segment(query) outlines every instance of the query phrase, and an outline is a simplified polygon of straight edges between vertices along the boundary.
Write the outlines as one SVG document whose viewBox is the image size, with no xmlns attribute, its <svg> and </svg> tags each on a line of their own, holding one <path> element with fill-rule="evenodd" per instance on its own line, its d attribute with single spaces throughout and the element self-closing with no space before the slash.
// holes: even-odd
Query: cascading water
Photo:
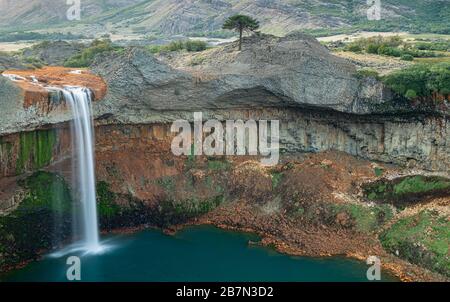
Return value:
<svg viewBox="0 0 450 302">
<path fill-rule="evenodd" d="M 81 208 L 79 220 L 81 229 L 81 242 L 78 248 L 89 253 L 94 253 L 98 252 L 102 249 L 99 240 L 98 223 L 96 203 L 95 175 L 94 154 L 94 138 L 93 123 L 91 111 L 91 93 L 89 89 L 80 87 L 70 87 L 66 86 L 62 91 L 64 98 L 71 108 L 73 115 L 72 135 L 73 147 L 73 158 L 76 163 L 73 169 L 76 195 L 80 201 Z"/>
</svg>

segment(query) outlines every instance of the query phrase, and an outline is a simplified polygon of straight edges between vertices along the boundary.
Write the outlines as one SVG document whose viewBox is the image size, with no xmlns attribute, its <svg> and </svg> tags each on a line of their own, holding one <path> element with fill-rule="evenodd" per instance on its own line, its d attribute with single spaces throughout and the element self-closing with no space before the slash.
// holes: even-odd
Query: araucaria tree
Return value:
<svg viewBox="0 0 450 302">
<path fill-rule="evenodd" d="M 239 32 L 239 50 L 243 49 L 242 48 L 242 40 L 243 32 L 246 31 L 254 31 L 258 29 L 259 27 L 259 22 L 251 17 L 244 15 L 236 15 L 229 17 L 225 22 L 222 29 L 234 30 Z"/>
</svg>

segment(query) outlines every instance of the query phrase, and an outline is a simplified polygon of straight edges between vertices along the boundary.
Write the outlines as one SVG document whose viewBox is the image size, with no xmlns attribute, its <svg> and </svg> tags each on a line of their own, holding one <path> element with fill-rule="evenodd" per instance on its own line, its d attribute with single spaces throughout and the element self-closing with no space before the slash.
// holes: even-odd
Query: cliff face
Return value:
<svg viewBox="0 0 450 302">
<path fill-rule="evenodd" d="M 198 53 L 167 54 L 156 57 L 139 48 L 130 49 L 122 53 L 110 53 L 98 57 L 92 69 L 102 80 L 84 71 L 78 74 L 72 70 L 55 68 L 33 71 L 13 71 L 26 78 L 36 76 L 42 81 L 50 85 L 72 84 L 84 85 L 91 88 L 99 102 L 93 103 L 97 124 L 139 125 L 144 124 L 167 124 L 179 118 L 192 120 L 194 111 L 202 111 L 205 119 L 214 118 L 223 121 L 227 119 L 279 119 L 281 124 L 281 147 L 286 153 L 337 150 L 368 159 L 414 166 L 430 170 L 447 171 L 450 164 L 449 126 L 447 114 L 420 113 L 409 105 L 397 104 L 390 91 L 375 79 L 357 77 L 354 65 L 332 55 L 314 39 L 300 34 L 281 38 L 263 35 L 245 38 L 242 52 L 237 52 L 234 43 Z M 0 76 L 0 104 L 5 113 L 0 116 L 0 135 L 50 127 L 54 124 L 64 123 L 72 118 L 59 95 L 49 96 L 33 89 L 43 89 L 29 83 L 19 83 L 20 89 L 10 81 Z M 20 136 L 16 135 L 12 160 L 2 160 L 3 175 L 12 175 L 18 158 L 22 158 Z M 2 158 L 9 158 L 3 146 Z"/>
<path fill-rule="evenodd" d="M 354 65 L 332 55 L 314 39 L 304 35 L 297 35 L 283 38 L 268 36 L 256 36 L 245 39 L 242 52 L 237 52 L 235 43 L 193 55 L 173 56 L 169 54 L 155 58 L 143 49 L 132 49 L 126 54 L 111 54 L 98 58 L 92 69 L 108 82 L 109 92 L 105 100 L 98 107 L 98 113 L 111 113 L 121 120 L 138 118 L 142 121 L 159 121 L 155 111 L 162 112 L 159 120 L 164 120 L 167 111 L 184 111 L 263 107 L 314 107 L 358 114 L 373 112 L 371 105 L 383 103 L 389 99 L 389 93 L 379 82 L 368 79 L 358 79 Z"/>
</svg>

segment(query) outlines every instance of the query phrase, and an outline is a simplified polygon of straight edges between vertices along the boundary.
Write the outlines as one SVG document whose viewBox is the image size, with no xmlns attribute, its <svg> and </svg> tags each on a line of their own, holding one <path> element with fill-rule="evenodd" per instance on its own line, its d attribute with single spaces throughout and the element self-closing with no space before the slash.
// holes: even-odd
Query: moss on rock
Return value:
<svg viewBox="0 0 450 302">
<path fill-rule="evenodd" d="M 384 179 L 378 181 L 367 185 L 364 188 L 365 195 L 369 200 L 378 201 L 384 201 L 391 202 L 397 206 L 403 206 L 407 203 L 417 201 L 424 197 L 431 195 L 434 196 L 450 195 L 450 180 L 442 177 L 429 177 L 418 175 L 415 176 L 408 176 L 391 181 Z"/>
<path fill-rule="evenodd" d="M 24 261 L 36 258 L 41 250 L 47 250 L 58 244 L 69 236 L 71 232 L 71 197 L 69 189 L 66 183 L 62 177 L 56 174 L 44 172 L 37 172 L 19 183 L 28 193 L 18 207 L 13 212 L 6 216 L 0 217 L 0 247 L 1 251 L 0 262 L 0 269 L 10 266 L 16 265 Z"/>
<path fill-rule="evenodd" d="M 217 207 L 224 202 L 225 198 L 223 195 L 218 195 L 211 198 L 206 199 L 202 199 L 192 198 L 180 201 L 170 200 L 166 200 L 161 202 L 157 210 L 156 216 L 158 217 L 157 222 L 158 226 L 166 227 L 171 225 L 184 223 L 194 218 L 198 217 L 211 211 Z"/>
<path fill-rule="evenodd" d="M 57 140 L 56 131 L 52 129 L 48 130 L 42 130 L 30 132 L 24 132 L 20 133 L 20 138 L 19 151 L 17 157 L 16 168 L 16 172 L 20 174 L 29 170 L 34 170 L 39 169 L 49 164 L 52 158 L 54 146 Z"/>
</svg>

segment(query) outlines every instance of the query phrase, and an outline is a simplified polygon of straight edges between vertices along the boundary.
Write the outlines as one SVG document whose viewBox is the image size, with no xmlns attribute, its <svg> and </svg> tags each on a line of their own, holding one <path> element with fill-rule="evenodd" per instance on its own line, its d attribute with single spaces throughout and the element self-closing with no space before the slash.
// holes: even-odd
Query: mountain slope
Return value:
<svg viewBox="0 0 450 302">
<path fill-rule="evenodd" d="M 5 12 L 0 15 L 0 26 L 33 28 L 48 27 L 51 23 L 90 31 L 94 26 L 96 32 L 109 32 L 107 31 L 152 33 L 166 35 L 213 32 L 220 30 L 224 20 L 232 14 L 243 13 L 256 17 L 261 23 L 263 32 L 282 34 L 297 30 L 331 29 L 349 29 L 400 30 L 428 32 L 450 33 L 450 0 L 382 0 L 381 21 L 368 21 L 366 16 L 368 7 L 366 0 L 101 0 L 82 0 L 82 18 L 81 22 L 69 23 L 64 16 L 68 7 L 63 0 L 0 0 L 0 11 Z"/>
</svg>

